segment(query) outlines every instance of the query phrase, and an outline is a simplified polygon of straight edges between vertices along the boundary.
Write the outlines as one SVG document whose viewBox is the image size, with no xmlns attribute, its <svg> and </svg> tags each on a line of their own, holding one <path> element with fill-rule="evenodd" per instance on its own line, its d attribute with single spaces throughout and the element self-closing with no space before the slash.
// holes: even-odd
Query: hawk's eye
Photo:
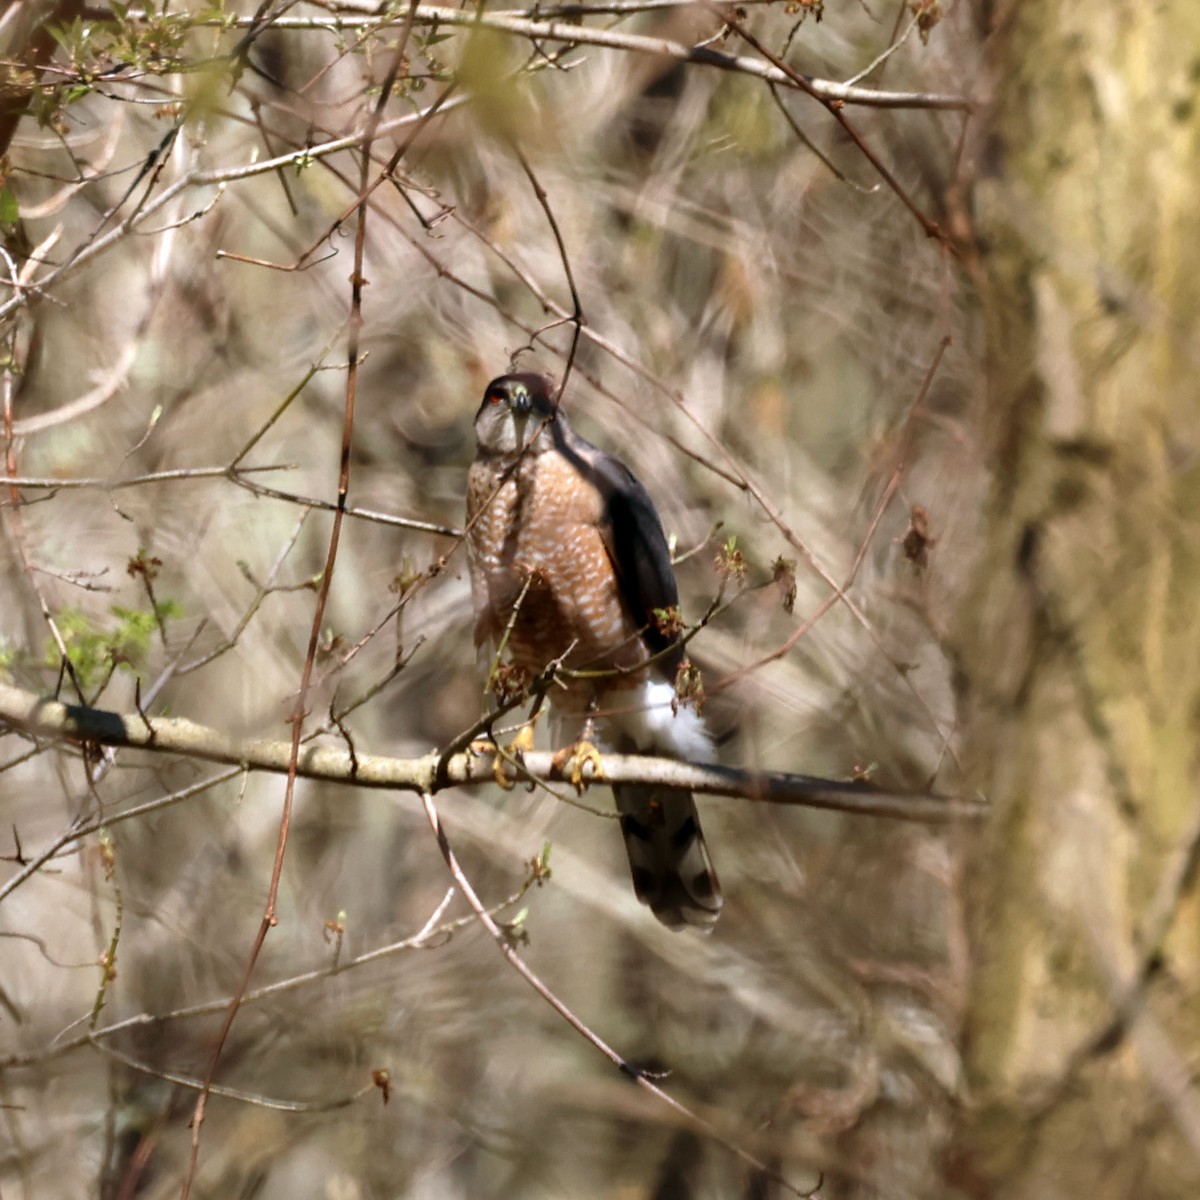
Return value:
<svg viewBox="0 0 1200 1200">
<path fill-rule="evenodd" d="M 498 389 L 492 389 L 487 394 L 486 398 L 490 405 L 495 405 L 502 403 L 505 398 L 504 393 Z"/>
</svg>

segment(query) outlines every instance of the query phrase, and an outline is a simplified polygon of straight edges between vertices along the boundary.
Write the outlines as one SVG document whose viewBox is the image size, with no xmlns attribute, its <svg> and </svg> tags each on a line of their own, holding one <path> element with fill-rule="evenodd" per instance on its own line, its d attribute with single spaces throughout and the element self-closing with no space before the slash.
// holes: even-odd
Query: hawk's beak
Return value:
<svg viewBox="0 0 1200 1200">
<path fill-rule="evenodd" d="M 510 401 L 511 406 L 514 412 L 519 415 L 526 415 L 531 411 L 532 405 L 531 395 L 527 391 L 523 390 L 518 392 Z"/>
</svg>

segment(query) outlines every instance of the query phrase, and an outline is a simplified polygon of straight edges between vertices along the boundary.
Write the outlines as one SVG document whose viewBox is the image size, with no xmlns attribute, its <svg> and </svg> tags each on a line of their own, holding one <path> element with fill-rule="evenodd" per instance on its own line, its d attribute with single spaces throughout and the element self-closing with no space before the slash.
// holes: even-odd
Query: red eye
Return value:
<svg viewBox="0 0 1200 1200">
<path fill-rule="evenodd" d="M 504 394 L 499 389 L 495 389 L 488 392 L 486 398 L 489 403 L 493 405 L 499 404 L 503 402 L 505 398 Z"/>
</svg>

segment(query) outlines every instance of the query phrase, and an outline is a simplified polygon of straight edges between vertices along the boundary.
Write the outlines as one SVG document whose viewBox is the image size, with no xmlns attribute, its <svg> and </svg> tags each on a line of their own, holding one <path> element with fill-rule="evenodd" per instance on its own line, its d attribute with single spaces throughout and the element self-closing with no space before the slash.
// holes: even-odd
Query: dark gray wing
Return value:
<svg viewBox="0 0 1200 1200">
<path fill-rule="evenodd" d="M 664 634 L 655 620 L 653 609 L 669 608 L 678 604 L 678 592 L 665 533 L 649 493 L 623 462 L 573 434 L 561 419 L 555 421 L 555 436 L 559 448 L 597 488 L 604 500 L 603 535 L 627 609 L 637 625 L 645 627 L 642 639 L 654 655 L 669 651 L 657 664 L 663 675 L 673 680 L 684 653 L 678 637 Z"/>
</svg>

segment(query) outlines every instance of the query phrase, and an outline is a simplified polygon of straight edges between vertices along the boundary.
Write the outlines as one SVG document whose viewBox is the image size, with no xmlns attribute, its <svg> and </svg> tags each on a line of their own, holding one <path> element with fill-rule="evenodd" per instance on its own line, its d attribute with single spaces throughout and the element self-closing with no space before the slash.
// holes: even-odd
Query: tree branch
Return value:
<svg viewBox="0 0 1200 1200">
<path fill-rule="evenodd" d="M 61 0 L 56 5 L 28 5 L 25 11 L 17 14 L 17 27 L 6 47 L 5 58 L 23 58 L 23 65 L 32 81 L 20 80 L 15 71 L 0 98 L 0 156 L 6 155 L 18 124 L 25 113 L 27 104 L 33 96 L 40 69 L 54 53 L 57 43 L 51 30 L 55 26 L 69 26 L 82 10 L 82 0 Z"/>
<path fill-rule="evenodd" d="M 600 775 L 585 766 L 584 782 L 639 783 L 775 804 L 794 805 L 934 824 L 983 817 L 989 808 L 981 799 L 882 790 L 866 783 L 830 780 L 806 775 L 692 764 L 650 756 L 604 754 Z M 286 773 L 292 748 L 288 741 L 244 740 L 185 719 L 148 717 L 60 703 L 0 682 L 0 723 L 37 736 L 83 744 L 130 747 L 277 773 Z M 444 761 L 437 751 L 413 759 L 357 754 L 354 761 L 345 749 L 309 746 L 301 749 L 297 775 L 309 779 L 352 784 L 359 787 L 433 793 L 446 787 L 497 782 L 493 755 L 467 750 Z M 510 783 L 530 780 L 569 784 L 570 767 L 557 766 L 551 752 L 530 752 L 518 767 L 509 762 L 502 768 Z"/>
<path fill-rule="evenodd" d="M 591 45 L 702 65 L 754 77 L 795 90 L 799 86 L 792 74 L 758 58 L 728 54 L 707 46 L 691 46 L 667 39 L 578 24 L 570 20 L 534 19 L 512 13 L 493 12 L 422 5 L 415 14 L 415 24 L 486 28 L 538 41 L 547 40 L 572 45 Z M 804 76 L 812 93 L 826 100 L 874 107 L 971 111 L 974 104 L 967 98 L 948 94 L 886 91 Z M 301 17 L 281 17 L 271 22 L 275 30 L 300 29 L 338 31 L 363 27 L 383 27 L 390 23 L 373 16 Z M 237 28 L 246 26 L 251 18 L 241 17 L 227 23 L 222 19 L 195 22 L 199 25 L 216 24 Z"/>
</svg>

